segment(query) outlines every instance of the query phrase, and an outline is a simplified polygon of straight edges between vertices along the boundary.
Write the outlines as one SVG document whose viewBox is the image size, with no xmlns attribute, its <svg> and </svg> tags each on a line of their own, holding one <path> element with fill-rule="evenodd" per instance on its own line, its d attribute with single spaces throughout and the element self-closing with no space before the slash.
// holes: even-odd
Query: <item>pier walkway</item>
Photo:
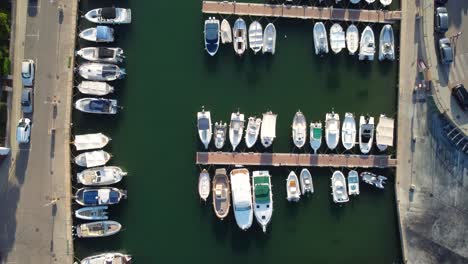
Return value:
<svg viewBox="0 0 468 264">
<path fill-rule="evenodd" d="M 402 16 L 401 11 L 374 10 L 358 9 L 348 9 L 328 7 L 276 5 L 269 4 L 244 3 L 223 1 L 202 1 L 202 12 L 209 14 L 218 14 L 246 16 L 277 17 L 289 18 L 308 19 L 342 21 L 380 23 L 394 23 L 400 21 Z"/>
</svg>

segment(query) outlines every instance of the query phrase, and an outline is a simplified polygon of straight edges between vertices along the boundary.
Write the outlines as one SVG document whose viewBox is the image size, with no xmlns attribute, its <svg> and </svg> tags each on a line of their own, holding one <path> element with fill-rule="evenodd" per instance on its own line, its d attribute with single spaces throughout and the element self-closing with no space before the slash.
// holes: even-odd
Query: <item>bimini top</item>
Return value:
<svg viewBox="0 0 468 264">
<path fill-rule="evenodd" d="M 254 182 L 255 200 L 258 203 L 269 203 L 270 201 L 270 195 L 269 180 L 267 176 L 263 177 L 254 177 L 253 180 Z"/>
<path fill-rule="evenodd" d="M 102 40 L 106 40 L 111 39 L 113 35 L 112 30 L 110 27 L 104 26 L 97 26 L 96 29 L 96 40 L 98 41 Z"/>
<path fill-rule="evenodd" d="M 109 58 L 113 58 L 115 53 L 114 50 L 108 48 L 100 47 L 97 49 L 98 57 L 99 58 L 104 59 Z"/>
<path fill-rule="evenodd" d="M 312 131 L 313 134 L 313 138 L 316 139 L 320 139 L 322 135 L 322 129 L 320 128 L 314 127 Z"/>
<path fill-rule="evenodd" d="M 107 19 L 115 19 L 116 17 L 116 8 L 112 7 L 108 7 L 106 8 L 102 8 L 101 10 L 101 14 L 102 18 Z"/>
<path fill-rule="evenodd" d="M 379 122 L 376 129 L 376 143 L 380 145 L 393 146 L 394 121 L 394 119 L 382 116 L 381 116 L 379 120 Z"/>
<path fill-rule="evenodd" d="M 198 119 L 198 124 L 199 130 L 208 130 L 210 127 L 209 123 L 209 119 L 205 117 Z"/>
<path fill-rule="evenodd" d="M 89 105 L 90 109 L 96 111 L 98 111 L 109 112 L 111 107 L 112 107 L 112 102 L 104 99 L 99 99 L 97 100 L 92 100 Z"/>
</svg>

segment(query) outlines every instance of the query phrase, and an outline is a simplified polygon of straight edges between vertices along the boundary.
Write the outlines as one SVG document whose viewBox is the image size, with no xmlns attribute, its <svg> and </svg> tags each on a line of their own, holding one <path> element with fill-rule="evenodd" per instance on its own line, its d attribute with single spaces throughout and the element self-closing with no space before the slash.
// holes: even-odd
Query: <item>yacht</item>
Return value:
<svg viewBox="0 0 468 264">
<path fill-rule="evenodd" d="M 108 206 L 95 206 L 91 207 L 83 207 L 75 211 L 75 217 L 79 219 L 91 221 L 103 220 L 107 220 L 108 218 L 108 211 L 107 213 Z"/>
<path fill-rule="evenodd" d="M 345 113 L 345 116 L 343 121 L 342 132 L 342 141 L 343 145 L 346 150 L 349 150 L 354 147 L 356 140 L 356 125 L 354 117 L 355 116 L 351 113 Z"/>
<path fill-rule="evenodd" d="M 214 137 L 215 147 L 218 149 L 222 149 L 224 146 L 226 139 L 227 130 L 227 126 L 226 122 L 219 121 L 221 122 L 216 122 L 214 128 Z"/>
<path fill-rule="evenodd" d="M 241 18 L 239 18 L 235 21 L 234 25 L 233 30 L 234 43 L 233 41 L 234 47 L 234 49 L 237 55 L 242 55 L 245 51 L 247 48 L 247 30 L 245 21 Z"/>
<path fill-rule="evenodd" d="M 227 177 L 226 169 L 222 168 L 220 169 L 216 169 L 214 179 L 213 177 L 212 185 L 213 191 L 212 189 L 213 194 L 212 199 L 213 197 L 213 206 L 216 216 L 222 220 L 228 215 L 230 207 L 230 188 L 229 184 L 230 184 L 228 176 Z"/>
<path fill-rule="evenodd" d="M 350 55 L 354 55 L 358 50 L 359 46 L 359 32 L 357 27 L 353 24 L 352 24 L 350 25 L 349 25 L 346 31 L 346 44 Z"/>
<path fill-rule="evenodd" d="M 107 26 L 96 26 L 98 27 L 94 27 L 86 29 L 79 33 L 79 37 L 83 39 L 91 42 L 104 43 L 109 43 L 114 41 L 115 40 L 114 35 L 114 29 Z"/>
<path fill-rule="evenodd" d="M 300 182 L 301 190 L 302 194 L 306 194 L 309 193 L 313 194 L 314 192 L 314 188 L 313 184 L 312 177 L 309 170 L 305 168 L 301 170 L 300 177 Z"/>
<path fill-rule="evenodd" d="M 224 44 L 228 43 L 232 43 L 232 31 L 231 27 L 229 23 L 226 19 L 223 19 L 221 23 L 221 42 Z"/>
<path fill-rule="evenodd" d="M 121 230 L 121 224 L 115 221 L 106 220 L 104 221 L 100 221 L 81 224 L 76 226 L 76 233 L 77 237 L 82 238 L 89 238 L 104 237 L 116 234 L 117 233 Z"/>
<path fill-rule="evenodd" d="M 393 30 L 391 25 L 385 25 L 382 29 L 380 33 L 379 44 L 379 60 L 381 61 L 386 59 L 392 61 L 395 59 L 394 42 L 394 35 Z"/>
<path fill-rule="evenodd" d="M 347 192 L 346 185 L 346 181 L 345 177 L 342 172 L 337 170 L 333 174 L 331 179 L 332 183 L 332 191 L 333 201 L 336 203 L 344 203 L 349 201 L 349 198 Z"/>
<path fill-rule="evenodd" d="M 295 145 L 297 148 L 301 148 L 305 145 L 306 141 L 307 133 L 307 123 L 305 117 L 301 111 L 297 111 L 293 119 L 292 128 L 292 135 L 293 141 Z"/>
<path fill-rule="evenodd" d="M 207 199 L 210 193 L 210 177 L 208 171 L 205 169 L 203 169 L 199 176 L 198 185 L 198 190 L 200 198 L 206 202 Z"/>
<path fill-rule="evenodd" d="M 245 134 L 245 139 L 247 148 L 252 148 L 255 144 L 258 138 L 262 121 L 261 118 L 251 117 L 249 117 L 247 126 Z"/>
<path fill-rule="evenodd" d="M 360 149 L 363 154 L 368 154 L 370 151 L 372 147 L 374 134 L 374 118 L 369 116 L 363 117 L 365 116 L 360 116 L 359 139 L 359 143 Z"/>
<path fill-rule="evenodd" d="M 346 42 L 345 33 L 342 28 L 340 24 L 336 23 L 335 22 L 330 29 L 330 44 L 332 51 L 336 54 L 337 54 L 344 48 L 346 48 Z"/>
<path fill-rule="evenodd" d="M 205 148 L 206 149 L 208 149 L 212 136 L 212 129 L 211 116 L 210 111 L 205 111 L 204 107 L 202 107 L 202 111 L 197 113 L 197 125 L 199 137 L 201 141 Z"/>
<path fill-rule="evenodd" d="M 272 113 L 271 111 L 268 112 L 263 114 L 263 119 L 260 134 L 261 141 L 263 146 L 266 148 L 270 147 L 273 143 L 274 140 L 276 136 L 276 123 L 277 115 Z"/>
<path fill-rule="evenodd" d="M 326 29 L 323 23 L 321 22 L 316 22 L 314 26 L 313 32 L 314 42 L 315 51 L 316 55 L 320 55 L 329 53 L 328 52 L 328 42 Z"/>
<path fill-rule="evenodd" d="M 117 183 L 121 181 L 123 177 L 127 175 L 127 172 L 123 171 L 120 167 L 114 166 L 103 166 L 99 167 L 96 167 L 84 170 L 78 173 L 77 174 L 77 181 L 82 184 L 86 186 L 98 186 L 109 185 Z"/>
<path fill-rule="evenodd" d="M 229 133 L 229 138 L 232 146 L 234 152 L 240 143 L 241 142 L 243 133 L 245 120 L 244 118 L 244 114 L 242 114 L 238 111 L 237 113 L 232 113 L 231 116 L 230 126 Z"/>
<path fill-rule="evenodd" d="M 361 175 L 363 182 L 368 183 L 366 184 L 372 185 L 380 189 L 384 189 L 384 184 L 386 184 L 386 182 L 387 178 L 384 176 L 377 176 L 377 175 L 370 172 L 362 172 Z"/>
<path fill-rule="evenodd" d="M 210 56 L 214 56 L 217 52 L 219 47 L 220 39 L 220 24 L 219 20 L 218 20 L 213 17 L 211 17 L 205 21 L 204 28 L 204 33 L 205 49 Z"/>
<path fill-rule="evenodd" d="M 74 105 L 76 109 L 82 112 L 96 114 L 116 114 L 118 109 L 117 100 L 112 99 L 96 98 L 83 98 L 78 100 L 77 100 Z"/>
<path fill-rule="evenodd" d="M 358 195 L 360 194 L 359 181 L 359 177 L 357 171 L 353 170 L 350 170 L 348 174 L 348 187 L 349 195 Z"/>
<path fill-rule="evenodd" d="M 118 63 L 122 62 L 125 57 L 123 54 L 124 54 L 123 49 L 119 48 L 101 47 L 86 47 L 77 51 L 77 55 L 89 61 L 96 62 Z"/>
<path fill-rule="evenodd" d="M 79 91 L 83 94 L 89 95 L 102 96 L 107 95 L 114 92 L 114 87 L 105 82 L 91 81 L 82 81 L 77 87 Z"/>
<path fill-rule="evenodd" d="M 82 188 L 77 191 L 75 195 L 75 201 L 79 204 L 83 206 L 111 205 L 119 203 L 121 199 L 126 199 L 127 196 L 126 191 L 115 188 L 109 187 L 101 187 L 99 188 Z"/>
<path fill-rule="evenodd" d="M 75 135 L 75 137 L 73 143 L 76 148 L 77 151 L 96 149 L 99 149 L 104 147 L 108 144 L 111 139 L 107 136 L 101 133 L 91 133 L 93 134 L 89 134 Z"/>
<path fill-rule="evenodd" d="M 299 181 L 297 176 L 294 171 L 291 171 L 289 175 L 288 176 L 286 183 L 287 193 L 287 200 L 290 202 L 298 202 L 300 198 L 301 194 L 300 186 L 299 185 Z"/>
<path fill-rule="evenodd" d="M 232 199 L 234 213 L 237 224 L 242 230 L 247 230 L 251 226 L 253 219 L 252 197 L 250 180 L 249 177 L 249 172 L 246 168 L 241 168 L 232 170 L 230 174 L 231 181 Z"/>
<path fill-rule="evenodd" d="M 316 154 L 318 149 L 320 148 L 322 140 L 322 123 L 320 122 L 316 122 L 314 123 L 310 123 L 310 143 L 311 147 L 314 151 L 314 154 Z"/>
<path fill-rule="evenodd" d="M 380 151 L 384 151 L 386 150 L 388 146 L 393 146 L 394 123 L 394 119 L 386 117 L 385 115 L 381 114 L 376 129 L 376 142 L 377 146 Z"/>
<path fill-rule="evenodd" d="M 361 35 L 360 43 L 359 60 L 368 60 L 372 61 L 374 59 L 375 49 L 375 41 L 374 34 L 370 26 L 367 26 L 364 30 Z"/>
<path fill-rule="evenodd" d="M 132 257 L 130 255 L 126 255 L 121 253 L 115 253 L 111 252 L 109 253 L 105 253 L 88 257 L 87 257 L 82 260 L 81 260 L 80 264 L 130 264 L 131 262 Z"/>
<path fill-rule="evenodd" d="M 75 164 L 79 166 L 89 168 L 91 167 L 102 166 L 104 165 L 110 160 L 111 156 L 110 154 L 102 150 L 98 150 L 96 151 L 84 152 L 75 157 L 74 160 Z"/>
<path fill-rule="evenodd" d="M 254 171 L 252 175 L 253 193 L 253 198 L 254 214 L 258 222 L 262 227 L 263 232 L 265 233 L 268 225 L 271 220 L 273 209 L 273 199 L 272 192 L 271 177 L 268 171 Z"/>
<path fill-rule="evenodd" d="M 262 52 L 265 53 L 270 53 L 273 55 L 275 54 L 276 38 L 276 29 L 274 25 L 275 24 L 269 23 L 265 28 L 263 36 L 263 43 Z"/>
<path fill-rule="evenodd" d="M 392 0 L 380 0 L 380 3 L 384 6 L 389 6 L 392 2 Z"/>
<path fill-rule="evenodd" d="M 330 150 L 334 150 L 337 146 L 339 142 L 340 134 L 339 136 L 340 127 L 340 123 L 339 116 L 336 112 L 335 114 L 333 111 L 331 113 L 327 113 L 326 116 L 326 120 L 325 135 L 326 143 L 328 147 Z"/>
<path fill-rule="evenodd" d="M 250 47 L 254 52 L 254 54 L 256 54 L 260 51 L 262 50 L 263 42 L 263 29 L 261 25 L 258 21 L 255 21 L 250 24 L 248 32 L 249 45 Z"/>
<path fill-rule="evenodd" d="M 106 7 L 104 8 L 99 8 L 91 10 L 86 13 L 84 17 L 89 21 L 94 23 L 103 24 L 127 24 L 131 23 L 131 11 L 130 9 L 111 7 Z"/>
<path fill-rule="evenodd" d="M 94 81 L 112 81 L 124 78 L 126 74 L 125 70 L 116 65 L 111 64 L 93 63 L 84 63 L 78 67 L 78 72 L 80 76 L 87 80 Z"/>
</svg>

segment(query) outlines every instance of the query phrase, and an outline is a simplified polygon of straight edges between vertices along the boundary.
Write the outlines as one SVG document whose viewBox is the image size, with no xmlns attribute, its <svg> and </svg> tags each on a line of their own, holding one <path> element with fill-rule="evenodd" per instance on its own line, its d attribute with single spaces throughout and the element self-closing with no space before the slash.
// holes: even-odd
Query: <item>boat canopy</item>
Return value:
<svg viewBox="0 0 468 264">
<path fill-rule="evenodd" d="M 112 38 L 112 35 L 111 28 L 110 28 L 106 26 L 97 26 L 96 29 L 96 40 L 99 41 L 105 41 Z"/>
<path fill-rule="evenodd" d="M 355 177 L 350 177 L 352 176 L 348 177 L 348 182 L 351 183 L 358 183 L 359 181 L 358 177 L 357 176 Z"/>
<path fill-rule="evenodd" d="M 109 112 L 112 105 L 113 104 L 109 101 L 105 100 L 92 100 L 89 105 L 89 108 L 94 111 L 96 111 Z"/>
<path fill-rule="evenodd" d="M 261 128 L 262 130 L 262 137 L 276 138 L 276 120 L 277 116 L 276 114 L 272 114 L 268 113 L 263 115 L 263 123 Z"/>
<path fill-rule="evenodd" d="M 98 57 L 103 59 L 108 58 L 113 58 L 114 56 L 114 50 L 107 48 L 100 47 L 99 49 L 98 47 Z"/>
<path fill-rule="evenodd" d="M 101 14 L 102 18 L 107 19 L 115 19 L 116 17 L 116 8 L 112 7 L 108 7 L 106 8 L 102 8 L 101 10 Z"/>
<path fill-rule="evenodd" d="M 316 139 L 320 139 L 322 134 L 322 129 L 320 128 L 315 127 L 314 129 L 313 127 L 313 138 Z"/>
<path fill-rule="evenodd" d="M 254 187 L 255 194 L 255 198 L 257 203 L 269 203 L 270 201 L 270 196 L 269 181 L 268 177 L 264 176 L 266 177 L 254 177 L 254 180 L 253 178 L 255 189 Z"/>
<path fill-rule="evenodd" d="M 208 118 L 204 118 L 204 117 L 199 119 L 199 123 L 198 125 L 200 130 L 208 130 L 209 128 L 209 122 Z"/>
<path fill-rule="evenodd" d="M 393 146 L 394 121 L 394 119 L 382 116 L 383 117 L 380 117 L 379 123 L 376 129 L 376 140 L 377 144 L 382 145 Z"/>
<path fill-rule="evenodd" d="M 117 203 L 119 200 L 119 196 L 120 196 L 118 192 L 107 189 L 102 189 L 104 190 L 88 190 L 84 191 L 83 196 L 83 200 L 85 204 L 95 204 L 98 200 L 102 203 Z"/>
</svg>

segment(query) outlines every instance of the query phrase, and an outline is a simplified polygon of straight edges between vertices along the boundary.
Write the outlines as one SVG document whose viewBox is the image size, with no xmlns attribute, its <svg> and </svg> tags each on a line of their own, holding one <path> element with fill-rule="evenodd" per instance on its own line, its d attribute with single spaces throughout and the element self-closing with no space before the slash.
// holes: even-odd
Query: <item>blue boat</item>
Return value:
<svg viewBox="0 0 468 264">
<path fill-rule="evenodd" d="M 218 20 L 213 17 L 211 17 L 205 21 L 204 37 L 205 39 L 205 48 L 207 52 L 210 56 L 214 56 L 217 52 L 219 47 L 220 37 L 220 24 L 219 20 Z"/>
<path fill-rule="evenodd" d="M 114 40 L 114 29 L 107 26 L 96 26 L 98 27 L 89 28 L 82 31 L 79 35 L 79 37 L 88 41 L 95 42 L 102 42 L 106 43 L 115 41 Z"/>
<path fill-rule="evenodd" d="M 83 206 L 111 205 L 119 203 L 121 199 L 126 199 L 127 196 L 126 191 L 117 188 L 107 187 L 101 188 L 82 188 L 77 191 L 75 195 L 75 199 L 77 203 Z"/>
</svg>

